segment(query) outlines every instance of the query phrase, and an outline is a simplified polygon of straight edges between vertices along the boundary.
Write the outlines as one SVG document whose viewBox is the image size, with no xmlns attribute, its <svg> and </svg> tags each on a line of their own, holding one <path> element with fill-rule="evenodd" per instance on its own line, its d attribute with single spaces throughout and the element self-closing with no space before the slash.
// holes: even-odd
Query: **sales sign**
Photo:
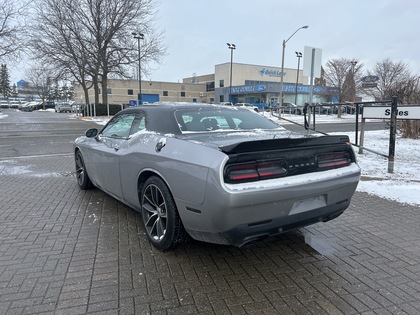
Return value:
<svg viewBox="0 0 420 315">
<path fill-rule="evenodd" d="M 364 106 L 363 109 L 363 115 L 362 113 L 363 118 L 378 119 L 391 119 L 391 106 Z M 413 105 L 409 106 L 398 106 L 397 114 L 396 118 L 399 119 L 416 120 L 420 119 L 420 105 Z"/>
</svg>

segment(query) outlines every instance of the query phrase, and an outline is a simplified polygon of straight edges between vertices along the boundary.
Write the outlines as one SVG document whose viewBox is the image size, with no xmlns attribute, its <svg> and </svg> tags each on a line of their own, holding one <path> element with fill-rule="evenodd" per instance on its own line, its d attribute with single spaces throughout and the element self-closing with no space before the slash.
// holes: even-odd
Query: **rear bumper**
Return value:
<svg viewBox="0 0 420 315">
<path fill-rule="evenodd" d="M 241 246 L 247 243 L 319 222 L 327 221 L 340 215 L 349 205 L 360 178 L 360 169 L 355 164 L 338 171 L 308 174 L 272 181 L 267 181 L 260 187 L 245 186 L 225 187 L 225 189 L 208 189 L 204 203 L 199 205 L 189 204 L 176 200 L 183 224 L 193 239 L 214 243 Z"/>
<path fill-rule="evenodd" d="M 307 212 L 303 214 L 298 214 L 290 216 L 274 218 L 270 220 L 239 225 L 222 233 L 215 233 L 199 231 L 189 231 L 192 238 L 206 242 L 230 245 L 241 247 L 256 241 L 261 240 L 293 230 L 321 222 L 326 222 L 335 218 L 342 214 L 349 205 L 350 203 L 350 198 L 337 204 L 328 206 Z"/>
</svg>

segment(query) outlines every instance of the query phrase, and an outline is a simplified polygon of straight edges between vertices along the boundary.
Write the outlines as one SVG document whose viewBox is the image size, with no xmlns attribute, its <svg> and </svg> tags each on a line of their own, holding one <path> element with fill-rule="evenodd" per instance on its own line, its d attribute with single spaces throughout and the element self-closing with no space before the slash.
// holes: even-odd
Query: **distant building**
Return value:
<svg viewBox="0 0 420 315">
<path fill-rule="evenodd" d="M 197 102 L 214 103 L 213 92 L 209 94 L 206 90 L 206 84 L 202 83 L 177 83 L 169 82 L 147 81 L 141 81 L 142 97 L 144 103 L 163 102 Z M 108 100 L 109 104 L 114 104 L 135 105 L 138 98 L 139 89 L 137 80 L 131 80 L 113 79 L 108 81 Z M 74 101 L 84 103 L 84 94 L 80 84 L 75 84 L 74 89 Z M 94 98 L 94 91 L 92 87 L 89 91 L 89 99 L 93 104 Z M 101 95 L 104 91 L 99 91 Z M 103 99 L 100 95 L 100 101 Z"/>
<path fill-rule="evenodd" d="M 284 102 L 295 102 L 299 105 L 309 101 L 310 89 L 309 78 L 303 75 L 303 70 L 292 69 L 286 68 L 281 74 L 281 68 L 268 66 L 232 63 L 232 77 L 230 73 L 231 63 L 215 64 L 215 73 L 184 78 L 181 83 L 170 82 L 150 81 L 145 80 L 141 82 L 141 87 L 143 102 L 193 102 L 218 103 L 230 100 L 234 103 L 243 102 L 255 104 L 261 107 L 266 104 L 279 102 L 281 77 L 283 74 L 283 84 Z M 115 104 L 136 105 L 139 91 L 137 80 L 109 79 L 108 84 L 108 103 Z M 313 86 L 313 102 L 330 102 L 335 100 L 336 96 L 333 90 L 320 86 Z M 80 85 L 74 85 L 75 101 L 84 103 L 84 95 Z M 89 91 L 90 102 L 94 102 L 94 92 L 92 87 Z M 229 86 L 232 79 L 232 87 Z"/>
<path fill-rule="evenodd" d="M 27 88 L 29 87 L 29 83 L 24 80 L 20 80 L 16 83 L 16 87 L 19 88 Z"/>
</svg>

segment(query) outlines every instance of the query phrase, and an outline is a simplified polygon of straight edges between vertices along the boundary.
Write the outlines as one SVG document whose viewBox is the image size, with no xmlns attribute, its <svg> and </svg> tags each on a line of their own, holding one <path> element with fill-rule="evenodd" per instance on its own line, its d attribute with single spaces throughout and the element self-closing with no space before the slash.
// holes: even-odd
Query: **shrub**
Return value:
<svg viewBox="0 0 420 315">
<path fill-rule="evenodd" d="M 401 134 L 403 138 L 419 139 L 420 137 L 420 120 L 402 120 L 401 123 Z"/>
</svg>

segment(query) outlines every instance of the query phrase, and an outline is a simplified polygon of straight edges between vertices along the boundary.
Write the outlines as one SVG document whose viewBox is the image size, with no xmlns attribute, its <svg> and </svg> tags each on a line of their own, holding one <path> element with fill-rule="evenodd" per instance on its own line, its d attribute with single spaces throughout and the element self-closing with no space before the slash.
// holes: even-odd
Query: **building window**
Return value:
<svg viewBox="0 0 420 315">
<path fill-rule="evenodd" d="M 168 96 L 168 91 L 163 91 L 163 96 Z"/>
<path fill-rule="evenodd" d="M 207 82 L 206 85 L 206 90 L 207 92 L 212 91 L 216 90 L 215 89 L 215 82 Z"/>
<path fill-rule="evenodd" d="M 192 102 L 196 103 L 198 101 L 196 100 L 198 99 L 194 98 L 193 97 Z"/>
<path fill-rule="evenodd" d="M 181 91 L 180 95 L 181 97 L 185 97 L 185 91 Z"/>
<path fill-rule="evenodd" d="M 220 80 L 219 83 L 219 87 L 224 87 L 224 80 Z"/>
<path fill-rule="evenodd" d="M 133 95 L 133 89 L 128 89 L 128 95 Z"/>
<path fill-rule="evenodd" d="M 107 92 L 108 96 L 110 94 L 112 94 L 112 89 L 111 88 L 107 88 Z"/>
<path fill-rule="evenodd" d="M 224 102 L 224 95 L 220 95 L 219 98 L 219 102 Z"/>
</svg>

